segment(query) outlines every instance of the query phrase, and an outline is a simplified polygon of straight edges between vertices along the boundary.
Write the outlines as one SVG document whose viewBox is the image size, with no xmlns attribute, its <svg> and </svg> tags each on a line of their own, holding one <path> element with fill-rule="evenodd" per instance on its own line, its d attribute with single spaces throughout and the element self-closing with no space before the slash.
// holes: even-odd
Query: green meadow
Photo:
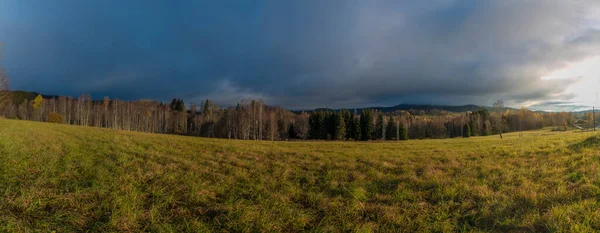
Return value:
<svg viewBox="0 0 600 233">
<path fill-rule="evenodd" d="M 96 128 L 0 119 L 0 231 L 17 232 L 268 232 L 579 232 L 600 231 L 600 138 L 593 132 L 554 132 L 546 130 L 507 134 L 502 140 L 497 136 L 436 140 L 415 140 L 395 142 L 275 142 L 228 140 L 128 132 Z"/>
</svg>

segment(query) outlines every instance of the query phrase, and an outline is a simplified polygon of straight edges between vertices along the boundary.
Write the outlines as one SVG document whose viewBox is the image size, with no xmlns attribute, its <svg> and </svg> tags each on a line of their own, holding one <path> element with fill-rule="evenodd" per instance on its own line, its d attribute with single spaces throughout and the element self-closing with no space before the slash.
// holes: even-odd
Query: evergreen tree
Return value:
<svg viewBox="0 0 600 233">
<path fill-rule="evenodd" d="M 170 106 L 171 110 L 175 110 L 176 108 L 177 103 L 177 99 L 175 98 L 174 98 L 169 106 Z"/>
<path fill-rule="evenodd" d="M 180 112 L 184 112 L 186 110 L 185 105 L 183 101 L 184 100 L 174 98 L 171 103 L 170 106 L 170 108 L 174 111 Z"/>
<path fill-rule="evenodd" d="M 316 139 L 326 139 L 327 131 L 327 126 L 328 128 L 326 112 L 322 110 L 319 110 L 317 113 L 317 119 L 316 117 L 318 133 L 316 136 Z"/>
<path fill-rule="evenodd" d="M 408 131 L 404 125 L 405 124 L 400 123 L 399 128 L 399 134 L 400 140 L 407 140 L 409 139 L 408 135 Z"/>
<path fill-rule="evenodd" d="M 318 111 L 313 111 L 310 116 L 309 121 L 309 125 L 310 129 L 309 131 L 309 135 L 311 139 L 327 139 L 327 128 L 328 124 L 326 124 L 326 114 L 324 111 L 320 110 Z"/>
<path fill-rule="evenodd" d="M 374 129 L 372 122 L 373 122 L 373 111 L 370 109 L 364 109 L 361 114 L 360 120 L 361 138 L 362 141 L 368 141 L 371 137 L 373 135 Z"/>
<path fill-rule="evenodd" d="M 207 99 L 204 104 L 203 107 L 202 113 L 205 115 L 211 115 L 212 107 L 212 101 Z"/>
<path fill-rule="evenodd" d="M 298 131 L 294 124 L 292 124 L 294 123 L 290 124 L 288 131 L 288 137 L 291 139 L 298 139 L 300 138 L 298 132 Z"/>
<path fill-rule="evenodd" d="M 476 120 L 474 120 L 470 122 L 471 136 L 479 136 L 479 133 Z"/>
<path fill-rule="evenodd" d="M 177 111 L 181 112 L 185 112 L 186 110 L 186 108 L 183 100 L 179 100 L 177 108 Z"/>
<path fill-rule="evenodd" d="M 354 117 L 351 119 L 351 123 L 349 123 L 351 128 L 350 129 L 350 139 L 355 140 L 361 140 L 361 133 L 360 122 L 358 118 Z"/>
<path fill-rule="evenodd" d="M 392 140 L 397 139 L 396 136 L 396 122 L 392 119 L 394 118 L 390 118 L 387 125 L 386 130 L 386 140 Z"/>
<path fill-rule="evenodd" d="M 316 139 L 318 134 L 317 131 L 317 127 L 316 114 L 314 111 L 310 113 L 308 121 L 309 128 L 308 137 L 310 139 Z"/>
<path fill-rule="evenodd" d="M 464 124 L 463 131 L 463 137 L 467 138 L 471 136 L 471 129 L 469 125 L 470 124 Z"/>
<path fill-rule="evenodd" d="M 482 132 L 482 136 L 487 136 L 491 134 L 491 128 L 492 130 L 491 123 L 489 120 L 485 120 L 487 121 L 484 121 L 484 125 L 483 126 L 484 128 Z"/>
<path fill-rule="evenodd" d="M 336 112 L 327 110 L 326 113 L 325 118 L 326 116 L 325 122 L 326 128 L 326 132 L 323 139 L 331 140 L 335 140 L 336 134 L 335 136 L 336 130 L 337 113 Z"/>
<path fill-rule="evenodd" d="M 377 111 L 376 114 L 377 118 L 376 120 L 376 124 L 373 139 L 376 140 L 380 140 L 378 139 L 385 140 L 386 140 L 385 129 L 386 129 L 385 125 L 385 121 L 383 113 L 379 111 Z"/>
<path fill-rule="evenodd" d="M 335 114 L 337 115 L 336 124 L 335 123 L 336 128 L 334 136 L 336 140 L 345 140 L 346 138 L 346 123 L 343 114 Z"/>
<path fill-rule="evenodd" d="M 345 134 L 345 139 L 350 139 L 352 136 L 351 127 L 352 129 L 352 124 L 354 116 L 349 110 L 346 109 L 342 111 L 342 113 L 346 127 L 345 131 L 346 135 Z"/>
</svg>

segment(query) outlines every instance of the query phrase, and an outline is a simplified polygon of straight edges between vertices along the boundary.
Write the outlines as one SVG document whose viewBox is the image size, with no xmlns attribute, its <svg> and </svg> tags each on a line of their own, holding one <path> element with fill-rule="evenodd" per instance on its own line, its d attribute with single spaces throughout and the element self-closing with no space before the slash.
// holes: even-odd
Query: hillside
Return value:
<svg viewBox="0 0 600 233">
<path fill-rule="evenodd" d="M 504 140 L 494 137 L 478 137 L 466 139 L 424 140 L 384 143 L 330 142 L 275 142 L 226 140 L 128 132 L 96 128 L 0 119 L 0 205 L 0 231 L 41 231 L 45 232 L 98 231 L 248 232 L 255 231 L 401 231 L 442 232 L 471 231 L 552 231 L 563 232 L 600 230 L 597 196 L 600 192 L 600 155 L 594 151 L 600 147 L 600 140 L 591 133 L 529 131 L 520 139 L 517 134 L 506 134 Z"/>
</svg>

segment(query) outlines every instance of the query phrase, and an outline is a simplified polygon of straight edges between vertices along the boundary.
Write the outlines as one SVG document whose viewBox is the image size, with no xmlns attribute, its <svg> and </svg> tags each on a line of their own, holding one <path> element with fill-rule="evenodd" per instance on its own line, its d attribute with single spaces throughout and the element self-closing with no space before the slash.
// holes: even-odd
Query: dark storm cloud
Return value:
<svg viewBox="0 0 600 233">
<path fill-rule="evenodd" d="M 0 3 L 0 41 L 4 41 L 5 57 L 4 65 L 12 78 L 13 88 L 56 94 L 78 95 L 84 92 L 99 98 L 106 95 L 123 99 L 151 98 L 165 101 L 176 96 L 193 102 L 209 97 L 226 106 L 246 97 L 263 98 L 268 103 L 294 108 L 323 107 L 353 107 L 407 103 L 454 104 L 489 104 L 496 99 L 505 99 L 516 104 L 557 97 L 577 79 L 543 80 L 539 78 L 570 63 L 584 59 L 600 51 L 600 33 L 594 29 L 597 23 L 593 17 L 596 1 L 564 1 L 560 0 L 532 1 L 440 0 L 424 1 L 262 1 L 247 3 L 236 1 L 174 1 L 65 1 L 58 4 L 45 1 L 7 1 Z"/>
</svg>

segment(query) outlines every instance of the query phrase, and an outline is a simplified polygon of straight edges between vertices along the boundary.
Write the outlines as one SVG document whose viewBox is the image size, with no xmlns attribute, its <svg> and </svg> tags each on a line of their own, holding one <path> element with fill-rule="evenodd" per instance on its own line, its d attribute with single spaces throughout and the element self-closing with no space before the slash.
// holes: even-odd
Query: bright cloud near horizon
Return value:
<svg viewBox="0 0 600 233">
<path fill-rule="evenodd" d="M 553 111 L 559 111 L 566 107 L 575 110 L 587 110 L 590 106 L 594 106 L 598 107 L 600 103 L 600 56 L 596 56 L 582 61 L 569 64 L 564 68 L 551 73 L 548 76 L 542 77 L 542 80 L 569 79 L 573 79 L 573 84 L 567 87 L 563 93 L 557 94 L 555 98 L 559 99 L 565 96 L 570 96 L 570 100 L 559 103 L 547 104 L 544 106 L 536 106 L 534 103 L 533 106 L 540 107 L 544 110 Z"/>
<path fill-rule="evenodd" d="M 2 65 L 10 75 L 12 88 L 49 94 L 77 96 L 87 92 L 97 99 L 106 96 L 127 100 L 148 99 L 167 101 L 173 98 L 182 98 L 188 103 L 208 98 L 224 106 L 231 105 L 244 98 L 263 98 L 266 103 L 294 109 L 323 107 L 344 108 L 375 106 L 390 106 L 398 104 L 490 105 L 497 100 L 504 100 L 509 106 L 554 111 L 587 109 L 600 104 L 596 97 L 600 84 L 600 0 L 448 0 L 410 1 L 383 0 L 365 1 L 358 0 L 338 1 L 319 0 L 291 1 L 260 0 L 256 1 L 216 1 L 92 0 L 88 1 L 66 0 L 59 2 L 6 0 L 0 2 L 0 42 L 4 44 Z"/>
</svg>

